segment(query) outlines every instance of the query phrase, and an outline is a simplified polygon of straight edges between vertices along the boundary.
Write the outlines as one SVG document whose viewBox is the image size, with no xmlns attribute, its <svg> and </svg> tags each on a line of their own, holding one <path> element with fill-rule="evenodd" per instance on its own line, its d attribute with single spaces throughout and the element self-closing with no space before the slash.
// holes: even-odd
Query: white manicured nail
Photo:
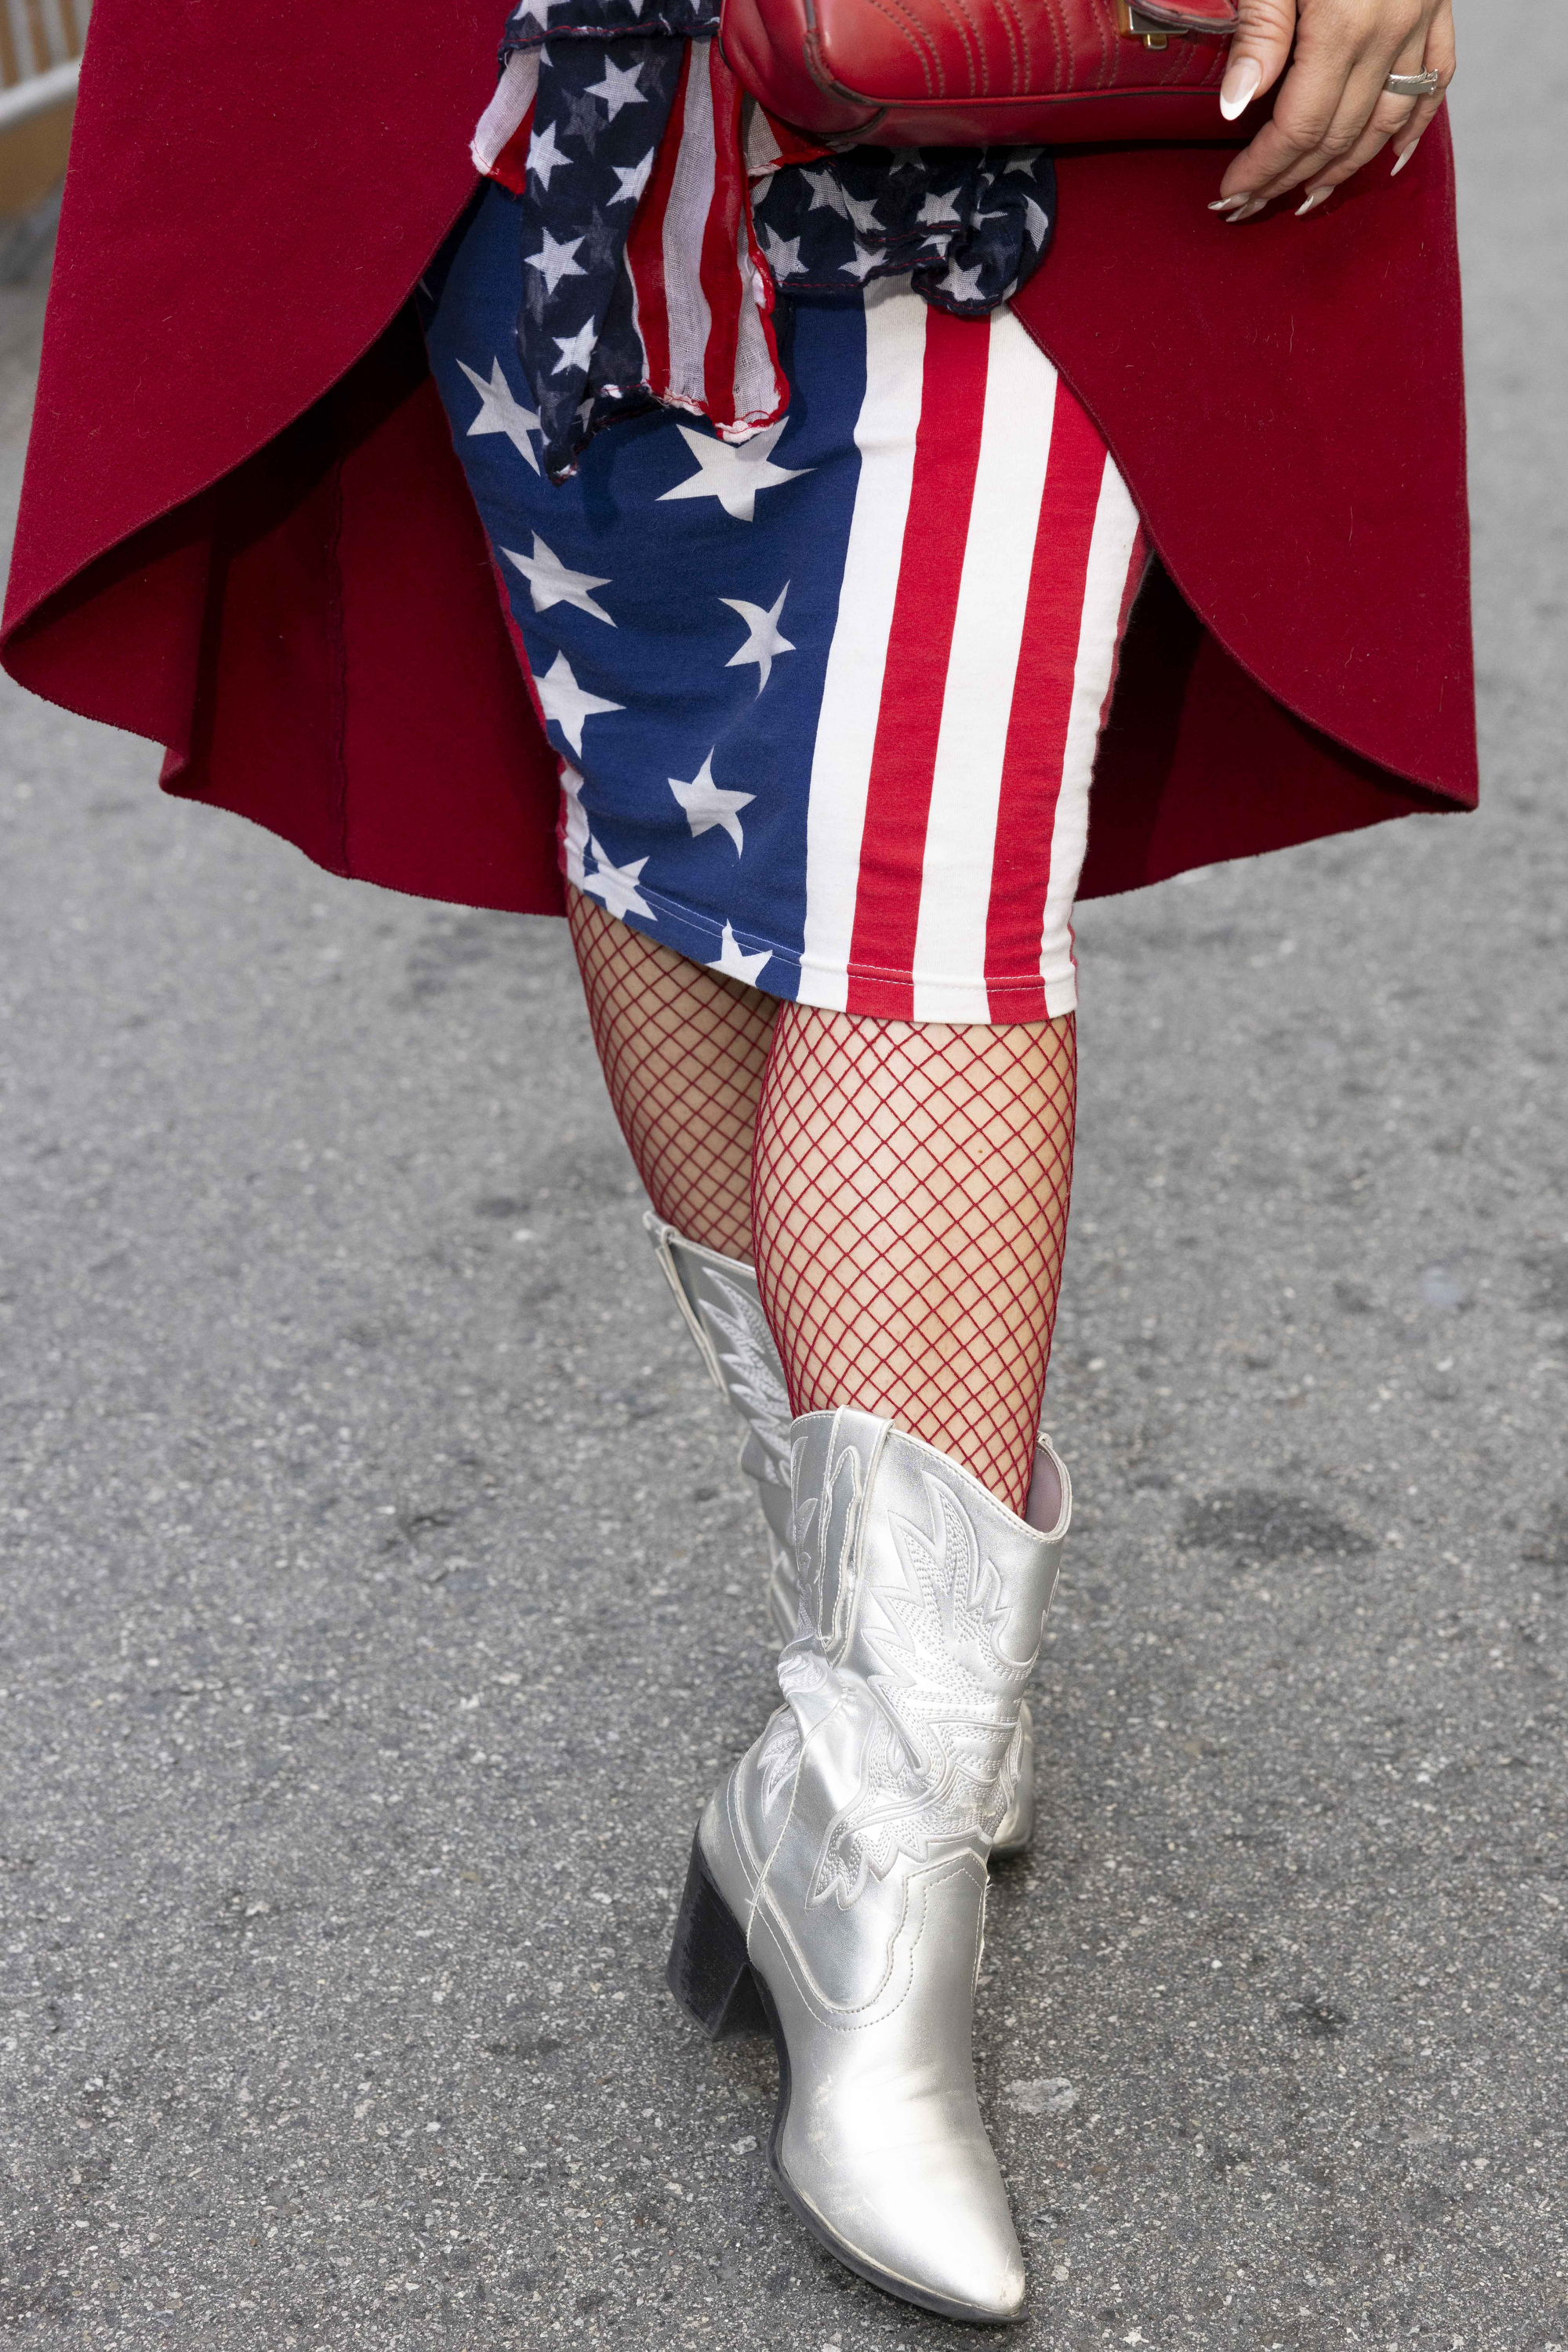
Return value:
<svg viewBox="0 0 1568 2352">
<path fill-rule="evenodd" d="M 1246 194 L 1237 194 L 1211 202 L 1207 207 L 1211 212 L 1221 213 L 1231 212 L 1248 203 L 1249 199 Z"/>
<path fill-rule="evenodd" d="M 1311 189 L 1301 205 L 1296 208 L 1296 216 L 1300 217 L 1313 211 L 1334 193 L 1332 184 Z"/>
<path fill-rule="evenodd" d="M 1226 225 L 1235 225 L 1253 217 L 1264 209 L 1268 200 L 1263 198 L 1249 199 L 1239 210 L 1229 213 L 1226 216 Z"/>
<path fill-rule="evenodd" d="M 1248 58 L 1237 61 L 1228 69 L 1221 85 L 1220 104 L 1222 115 L 1226 121 L 1234 121 L 1242 113 L 1256 95 L 1262 79 L 1261 68 L 1256 60 Z"/>
<path fill-rule="evenodd" d="M 1419 137 L 1399 151 L 1390 176 L 1397 176 L 1415 152 L 1420 142 Z"/>
</svg>

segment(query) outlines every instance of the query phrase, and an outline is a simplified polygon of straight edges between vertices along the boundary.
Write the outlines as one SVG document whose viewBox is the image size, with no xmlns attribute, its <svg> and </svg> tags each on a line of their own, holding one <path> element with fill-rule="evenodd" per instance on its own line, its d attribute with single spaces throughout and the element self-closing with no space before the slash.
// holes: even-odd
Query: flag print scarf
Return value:
<svg viewBox="0 0 1568 2352">
<path fill-rule="evenodd" d="M 565 479 L 595 432 L 616 419 L 661 404 L 706 417 L 725 439 L 744 439 L 781 419 L 789 395 L 775 338 L 777 296 L 856 301 L 868 280 L 905 273 L 928 303 L 960 316 L 982 317 L 1009 298 L 1043 259 L 1055 222 L 1055 180 L 1049 154 L 1039 149 L 823 150 L 773 119 L 742 91 L 719 48 L 716 0 L 525 0 L 506 26 L 499 87 L 474 135 L 475 166 L 515 195 L 522 242 L 524 296 L 517 324 L 518 354 L 537 403 L 546 471 Z"/>
</svg>

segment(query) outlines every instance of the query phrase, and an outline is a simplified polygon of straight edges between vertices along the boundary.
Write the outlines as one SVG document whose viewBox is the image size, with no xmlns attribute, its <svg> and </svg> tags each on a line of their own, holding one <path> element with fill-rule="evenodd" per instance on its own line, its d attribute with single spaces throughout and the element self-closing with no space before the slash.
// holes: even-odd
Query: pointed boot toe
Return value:
<svg viewBox="0 0 1568 2352">
<path fill-rule="evenodd" d="M 996 2162 L 976 2114 L 970 2128 L 917 2141 L 866 2134 L 852 2153 L 837 2126 L 822 2147 L 799 2149 L 792 2169 L 789 2127 L 781 2134 L 773 2168 L 789 2200 L 813 2234 L 862 2277 L 890 2294 L 953 2319 L 1002 2325 L 1016 2316 L 1024 2303 L 1026 2281 L 1022 2253 Z"/>
</svg>

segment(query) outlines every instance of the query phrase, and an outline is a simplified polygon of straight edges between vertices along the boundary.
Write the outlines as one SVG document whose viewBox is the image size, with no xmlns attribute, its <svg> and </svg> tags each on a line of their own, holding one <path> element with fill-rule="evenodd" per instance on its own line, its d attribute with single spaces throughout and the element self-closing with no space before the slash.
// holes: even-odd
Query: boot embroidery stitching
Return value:
<svg viewBox="0 0 1568 2352">
<path fill-rule="evenodd" d="M 779 1657 L 779 1685 L 787 1698 L 818 1686 L 827 1675 L 829 1654 L 837 1649 L 859 1522 L 863 1484 L 860 1458 L 853 1447 L 847 1447 L 830 1463 L 822 1495 L 811 1494 L 798 1499 L 792 1520 L 798 1596 L 797 1635 Z M 838 1531 L 836 1559 L 829 1557 L 836 1528 Z M 824 1620 L 831 1594 L 831 1622 Z"/>
<path fill-rule="evenodd" d="M 882 1941 L 883 1972 L 860 2000 L 850 2005 L 832 1998 L 822 1986 L 793 1923 L 765 1880 L 759 1889 L 751 1918 L 772 1937 L 773 1947 L 820 2022 L 844 2032 L 857 2032 L 888 2021 L 915 1996 L 918 1952 L 925 1936 L 929 1896 L 954 1874 L 973 1883 L 976 1865 L 973 1857 L 954 1853 L 916 1880 L 905 1880 L 899 1914 L 889 1925 Z M 974 1972 L 978 1978 L 981 1950 L 977 1942 Z M 985 1890 L 983 1880 L 977 1900 L 984 1905 Z"/>
<path fill-rule="evenodd" d="M 999 1577 L 963 1505 L 939 1482 L 921 1473 L 931 1524 L 926 1528 L 896 1514 L 889 1515 L 903 1580 L 867 1585 L 860 1637 L 882 1671 L 866 1676 L 879 1711 L 867 1744 L 859 1791 L 831 1826 L 813 1876 L 810 1899 L 853 1906 L 871 1878 L 882 1881 L 902 1859 L 923 1864 L 942 1846 L 977 1842 L 984 1854 L 1013 1801 L 1022 1751 L 1021 1698 L 1038 1648 L 1038 1633 L 1028 1657 L 1016 1658 L 1001 1646 L 1008 1615 Z"/>
<path fill-rule="evenodd" d="M 708 1280 L 724 1304 L 705 1294 L 700 1301 L 703 1318 L 716 1336 L 715 1352 L 724 1371 L 726 1391 L 766 1450 L 766 1464 L 756 1474 L 780 1485 L 788 1483 L 790 1412 L 787 1394 L 773 1339 L 758 1303 L 710 1268 Z"/>
<path fill-rule="evenodd" d="M 781 1790 L 792 1778 L 799 1763 L 803 1746 L 800 1728 L 792 1708 L 785 1706 L 775 1713 L 757 1750 L 756 1763 L 761 1807 L 764 1813 L 770 1811 Z"/>
</svg>

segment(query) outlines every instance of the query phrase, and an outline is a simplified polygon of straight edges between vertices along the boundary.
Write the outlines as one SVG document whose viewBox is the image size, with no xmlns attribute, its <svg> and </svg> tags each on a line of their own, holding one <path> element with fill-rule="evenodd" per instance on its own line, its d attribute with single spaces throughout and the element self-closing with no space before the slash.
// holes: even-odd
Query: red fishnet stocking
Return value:
<svg viewBox="0 0 1568 2352">
<path fill-rule="evenodd" d="M 795 1412 L 847 1405 L 881 1414 L 963 1463 L 1010 1508 L 1022 1509 L 1029 1482 L 1059 1286 L 1070 1182 L 1076 1093 L 1075 1021 L 993 1028 L 881 1022 L 785 1003 L 776 1020 L 757 1123 L 752 1184 L 752 1227 L 763 1299 L 786 1368 Z"/>
<path fill-rule="evenodd" d="M 568 916 L 598 1055 L 618 1122 L 657 1213 L 689 1238 L 736 1260 L 752 1256 L 751 1170 L 757 1103 L 779 1001 L 705 969 L 615 919 L 580 891 L 568 887 Z"/>
</svg>

